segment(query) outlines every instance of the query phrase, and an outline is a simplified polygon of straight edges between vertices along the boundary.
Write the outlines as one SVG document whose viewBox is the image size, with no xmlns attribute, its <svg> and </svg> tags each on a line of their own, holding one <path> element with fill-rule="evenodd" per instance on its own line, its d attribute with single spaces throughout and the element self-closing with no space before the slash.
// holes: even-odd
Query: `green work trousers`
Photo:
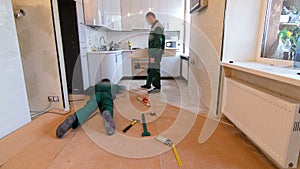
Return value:
<svg viewBox="0 0 300 169">
<path fill-rule="evenodd" d="M 96 94 L 91 96 L 91 97 L 84 107 L 78 110 L 75 114 L 77 118 L 78 121 L 72 127 L 72 128 L 76 128 L 88 120 L 89 117 L 95 112 L 98 107 L 101 113 L 106 110 L 108 110 L 111 114 L 112 118 L 113 116 L 113 100 L 111 94 L 107 92 L 96 92 Z"/>
</svg>

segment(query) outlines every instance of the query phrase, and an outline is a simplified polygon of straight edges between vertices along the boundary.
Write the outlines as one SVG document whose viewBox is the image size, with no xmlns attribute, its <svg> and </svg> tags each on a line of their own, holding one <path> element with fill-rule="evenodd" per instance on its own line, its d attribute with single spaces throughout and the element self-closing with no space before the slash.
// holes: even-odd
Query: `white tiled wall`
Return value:
<svg viewBox="0 0 300 169">
<path fill-rule="evenodd" d="M 89 50 L 90 52 L 93 47 L 93 46 L 98 47 L 99 45 L 99 40 L 101 36 L 105 37 L 107 43 L 108 43 L 112 42 L 117 43 L 121 42 L 121 46 L 124 50 L 128 48 L 128 41 L 132 42 L 131 43 L 131 47 L 134 48 L 142 48 L 140 49 L 148 48 L 148 35 L 149 35 L 147 31 L 132 31 L 110 32 L 106 32 L 101 30 L 97 30 L 90 27 L 86 27 L 87 40 L 88 46 L 88 52 Z M 166 38 L 178 39 L 180 35 L 179 36 L 179 32 L 173 31 L 175 32 L 165 32 L 166 36 Z"/>
<path fill-rule="evenodd" d="M 104 36 L 106 41 L 109 42 L 107 38 L 107 32 L 103 31 L 99 29 L 98 30 L 90 27 L 86 26 L 86 30 L 87 44 L 87 49 L 89 52 L 92 51 L 92 48 L 95 47 L 97 48 L 100 47 L 99 41 L 101 36 Z"/>
<path fill-rule="evenodd" d="M 1 96 L 0 100 L 1 104 L 0 115 L 0 139 L 15 130 L 27 123 L 30 122 L 30 116 L 25 84 L 21 59 L 18 42 L 16 29 L 14 20 L 13 15 L 11 0 L 1 0 L 0 3 L 0 54 L 0 79 L 1 77 L 0 90 Z"/>
</svg>

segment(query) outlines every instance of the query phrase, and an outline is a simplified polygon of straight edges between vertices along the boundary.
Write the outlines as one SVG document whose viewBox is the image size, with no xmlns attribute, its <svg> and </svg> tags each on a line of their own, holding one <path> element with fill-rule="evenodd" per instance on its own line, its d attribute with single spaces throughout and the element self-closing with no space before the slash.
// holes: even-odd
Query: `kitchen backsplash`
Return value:
<svg viewBox="0 0 300 169">
<path fill-rule="evenodd" d="M 107 32 L 103 31 L 104 30 L 97 29 L 87 26 L 86 26 L 87 48 L 88 52 L 91 52 L 94 47 L 97 48 L 101 47 L 100 46 L 100 38 L 103 36 L 104 37 L 106 42 L 108 43 L 110 41 L 107 41 Z"/>
<path fill-rule="evenodd" d="M 89 52 L 91 52 L 94 47 L 96 48 L 100 47 L 100 39 L 103 35 L 107 44 L 111 43 L 112 41 L 115 43 L 121 43 L 122 50 L 123 49 L 128 49 L 128 41 L 130 41 L 132 49 L 133 48 L 139 48 L 143 49 L 148 47 L 148 32 L 146 31 L 139 31 L 141 30 L 133 31 L 112 32 L 107 32 L 100 29 L 95 29 L 87 26 L 86 30 L 87 38 L 87 47 Z M 179 40 L 180 35 L 179 31 L 171 31 L 173 32 L 167 31 L 169 32 L 165 32 L 166 36 L 166 39 L 173 39 L 181 41 L 182 40 Z"/>
</svg>

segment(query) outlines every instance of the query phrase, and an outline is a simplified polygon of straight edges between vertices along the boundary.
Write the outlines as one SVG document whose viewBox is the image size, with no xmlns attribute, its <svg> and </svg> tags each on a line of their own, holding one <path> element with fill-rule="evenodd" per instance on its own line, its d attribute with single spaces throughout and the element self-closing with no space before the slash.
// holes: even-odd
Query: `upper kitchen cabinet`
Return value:
<svg viewBox="0 0 300 169">
<path fill-rule="evenodd" d="M 176 30 L 180 30 L 183 29 L 184 19 L 184 1 L 182 0 L 165 0 L 167 3 L 166 13 L 167 15 L 167 22 L 165 26 L 166 29 Z"/>
<path fill-rule="evenodd" d="M 122 21 L 121 8 L 121 0 L 111 0 L 112 5 L 111 8 L 111 14 L 112 28 L 115 30 L 121 30 L 122 28 L 122 23 L 121 19 Z"/>
<path fill-rule="evenodd" d="M 103 15 L 102 10 L 102 0 L 84 0 L 84 6 L 85 24 L 88 25 L 103 25 L 102 16 Z"/>
<path fill-rule="evenodd" d="M 121 11 L 122 25 L 122 29 L 125 30 L 130 30 L 131 28 L 132 21 L 131 14 L 131 0 L 121 0 Z"/>
<path fill-rule="evenodd" d="M 112 1 L 110 0 L 102 0 L 102 11 L 103 25 L 108 26 L 106 27 L 112 28 Z"/>
<path fill-rule="evenodd" d="M 145 14 L 149 11 L 153 11 L 157 16 L 157 17 L 167 30 L 182 30 L 184 21 L 184 0 L 121 0 L 122 18 L 122 28 L 126 30 L 135 29 L 141 29 L 150 28 L 150 27 L 145 20 Z"/>
<path fill-rule="evenodd" d="M 111 29 L 120 30 L 121 28 L 121 13 L 120 0 L 83 0 L 84 4 L 85 22 L 86 25 L 97 26 L 103 26 L 107 27 Z"/>
<path fill-rule="evenodd" d="M 142 14 L 143 16 L 142 5 L 142 0 L 130 0 L 130 15 L 126 21 L 131 23 L 126 25 L 130 25 L 130 28 L 128 29 L 137 29 L 144 28 L 144 24 Z M 126 6 L 126 4 L 122 4 L 122 8 L 124 6 Z"/>
<path fill-rule="evenodd" d="M 155 13 L 157 17 L 157 18 L 164 26 L 166 29 L 167 23 L 167 1 L 165 0 L 151 0 L 151 11 Z"/>
</svg>

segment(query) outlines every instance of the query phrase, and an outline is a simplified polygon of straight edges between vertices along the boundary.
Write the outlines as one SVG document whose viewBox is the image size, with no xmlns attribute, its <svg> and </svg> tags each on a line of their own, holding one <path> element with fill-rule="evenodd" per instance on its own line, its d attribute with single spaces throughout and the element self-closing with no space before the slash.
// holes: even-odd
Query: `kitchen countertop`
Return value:
<svg viewBox="0 0 300 169">
<path fill-rule="evenodd" d="M 131 50 L 126 49 L 122 50 L 110 51 L 91 51 L 87 53 L 96 54 L 112 54 L 117 53 L 128 52 L 132 52 L 135 50 Z"/>
</svg>

